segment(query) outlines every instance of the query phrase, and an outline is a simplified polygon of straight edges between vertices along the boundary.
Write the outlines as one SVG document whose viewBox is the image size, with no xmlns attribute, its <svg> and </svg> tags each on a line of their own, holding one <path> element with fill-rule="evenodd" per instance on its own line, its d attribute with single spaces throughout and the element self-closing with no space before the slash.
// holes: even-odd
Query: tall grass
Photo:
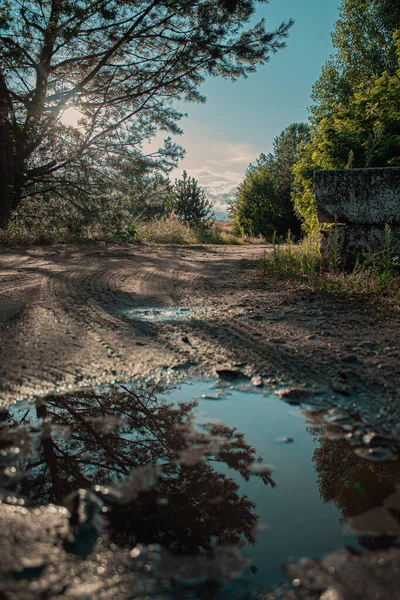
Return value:
<svg viewBox="0 0 400 600">
<path fill-rule="evenodd" d="M 352 294 L 356 293 L 377 295 L 388 295 L 393 300 L 400 301 L 400 261 L 391 242 L 390 228 L 387 228 L 385 244 L 381 251 L 370 255 L 362 262 L 357 260 L 353 268 L 347 272 L 342 270 L 338 245 L 333 243 L 330 254 L 322 256 L 320 249 L 319 237 L 311 234 L 298 244 L 294 244 L 290 235 L 285 243 L 278 243 L 273 239 L 272 251 L 265 251 L 261 263 L 262 272 L 267 277 L 287 279 L 299 284 L 305 284 L 313 289 Z"/>
<path fill-rule="evenodd" d="M 236 235 L 231 231 L 226 228 L 215 223 L 212 227 L 205 229 L 200 228 L 198 229 L 193 228 L 173 217 L 167 219 L 138 223 L 137 229 L 140 240 L 154 243 L 187 245 L 190 244 L 240 244 L 244 242 L 244 239 Z"/>
<path fill-rule="evenodd" d="M 0 245 L 16 246 L 45 245 L 60 243 L 80 243 L 88 241 L 103 241 L 107 243 L 129 243 L 148 242 L 152 243 L 186 245 L 213 244 L 240 244 L 246 242 L 245 238 L 236 235 L 228 224 L 221 224 L 215 223 L 211 228 L 192 228 L 172 216 L 171 218 L 146 222 L 128 223 L 118 227 L 115 223 L 112 227 L 101 223 L 88 226 L 73 232 L 62 226 L 49 226 L 48 222 L 39 223 L 33 228 L 27 228 L 22 221 L 12 222 L 7 230 L 0 230 Z"/>
</svg>

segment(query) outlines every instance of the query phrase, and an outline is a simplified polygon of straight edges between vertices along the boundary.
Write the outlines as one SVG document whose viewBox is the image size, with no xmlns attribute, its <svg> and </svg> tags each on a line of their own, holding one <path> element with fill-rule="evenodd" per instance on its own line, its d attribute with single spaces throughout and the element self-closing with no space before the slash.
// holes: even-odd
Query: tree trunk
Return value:
<svg viewBox="0 0 400 600">
<path fill-rule="evenodd" d="M 5 228 L 8 224 L 13 206 L 14 168 L 14 158 L 11 129 L 10 114 L 10 101 L 3 75 L 0 68 L 0 228 Z"/>
</svg>

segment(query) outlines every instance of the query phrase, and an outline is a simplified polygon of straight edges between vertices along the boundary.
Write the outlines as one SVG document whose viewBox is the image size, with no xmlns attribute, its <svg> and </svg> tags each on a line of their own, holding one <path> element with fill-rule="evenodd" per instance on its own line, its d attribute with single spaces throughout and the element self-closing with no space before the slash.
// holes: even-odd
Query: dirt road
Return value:
<svg viewBox="0 0 400 600">
<path fill-rule="evenodd" d="M 22 249 L 2 249 L 0 255 L 1 374 L 0 399 L 4 403 L 47 392 L 159 374 L 164 368 L 189 369 L 200 375 L 211 373 L 218 367 L 240 366 L 250 376 L 261 376 L 266 385 L 305 387 L 317 393 L 317 397 L 348 408 L 400 439 L 399 379 L 399 320 L 382 312 L 366 301 L 294 289 L 291 283 L 263 279 L 257 268 L 261 256 L 269 247 L 255 246 L 218 247 L 105 246 L 99 245 Z M 177 307 L 194 309 L 189 316 L 169 322 L 142 322 L 131 311 L 142 307 Z"/>
</svg>

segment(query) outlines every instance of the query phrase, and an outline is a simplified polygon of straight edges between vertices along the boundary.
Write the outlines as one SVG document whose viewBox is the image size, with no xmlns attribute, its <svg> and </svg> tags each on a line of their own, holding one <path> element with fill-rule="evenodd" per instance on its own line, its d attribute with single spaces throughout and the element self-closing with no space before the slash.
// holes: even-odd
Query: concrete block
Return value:
<svg viewBox="0 0 400 600">
<path fill-rule="evenodd" d="M 321 252 L 325 255 L 340 257 L 340 265 L 346 268 L 354 266 L 357 259 L 361 261 L 378 252 L 384 252 L 387 247 L 387 234 L 385 227 L 377 226 L 372 227 L 368 226 L 361 226 L 343 225 L 336 225 L 329 229 L 321 232 Z M 391 254 L 400 256 L 400 227 L 390 229 L 390 242 Z"/>
<path fill-rule="evenodd" d="M 331 223 L 335 222 L 371 226 L 383 226 L 387 224 L 394 226 L 400 226 L 400 168 L 348 169 L 340 170 L 314 171 L 315 194 L 319 223 Z"/>
</svg>

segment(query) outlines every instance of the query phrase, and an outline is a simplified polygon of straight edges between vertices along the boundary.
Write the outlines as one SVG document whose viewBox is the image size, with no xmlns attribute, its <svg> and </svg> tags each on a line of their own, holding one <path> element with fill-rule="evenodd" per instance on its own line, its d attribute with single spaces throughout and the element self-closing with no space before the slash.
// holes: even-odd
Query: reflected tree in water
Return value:
<svg viewBox="0 0 400 600">
<path fill-rule="evenodd" d="M 365 513 L 373 508 L 381 506 L 385 498 L 396 492 L 396 485 L 400 484 L 400 462 L 372 462 L 356 455 L 349 444 L 332 441 L 318 435 L 319 446 L 314 450 L 313 461 L 318 476 L 317 480 L 321 498 L 327 503 L 333 502 L 342 513 L 344 520 Z M 360 544 L 369 548 L 389 546 L 393 538 L 389 536 L 382 535 L 373 537 L 369 536 L 359 536 Z"/>
<path fill-rule="evenodd" d="M 15 489 L 33 504 L 62 503 L 67 495 L 80 488 L 93 488 L 98 484 L 115 487 L 116 493 L 107 494 L 111 499 L 108 515 L 115 541 L 128 542 L 159 543 L 178 553 L 209 550 L 216 544 L 237 544 L 241 538 L 254 544 L 256 527 L 255 503 L 239 493 L 239 484 L 222 472 L 227 466 L 247 480 L 251 477 L 258 477 L 267 485 L 275 485 L 268 471 L 253 472 L 247 467 L 259 459 L 256 452 L 236 429 L 220 424 L 196 425 L 194 419 L 195 400 L 174 405 L 160 399 L 163 389 L 153 385 L 133 388 L 113 388 L 103 393 L 87 391 L 61 396 L 50 396 L 30 407 L 20 408 L 9 413 L 3 421 L 3 444 L 17 444 L 22 450 L 18 468 L 27 472 L 27 477 L 15 483 Z M 146 488 L 142 481 L 145 467 L 152 468 L 156 478 Z"/>
</svg>

